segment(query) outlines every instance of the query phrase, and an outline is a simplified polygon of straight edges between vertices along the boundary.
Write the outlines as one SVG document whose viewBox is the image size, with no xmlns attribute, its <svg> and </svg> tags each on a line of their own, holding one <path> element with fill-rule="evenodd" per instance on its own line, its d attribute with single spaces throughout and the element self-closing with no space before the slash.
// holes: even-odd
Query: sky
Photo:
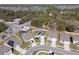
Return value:
<svg viewBox="0 0 79 59">
<path fill-rule="evenodd" d="M 4 0 L 0 0 L 0 4 L 79 4 L 79 1 L 78 3 L 79 0 Z"/>
</svg>

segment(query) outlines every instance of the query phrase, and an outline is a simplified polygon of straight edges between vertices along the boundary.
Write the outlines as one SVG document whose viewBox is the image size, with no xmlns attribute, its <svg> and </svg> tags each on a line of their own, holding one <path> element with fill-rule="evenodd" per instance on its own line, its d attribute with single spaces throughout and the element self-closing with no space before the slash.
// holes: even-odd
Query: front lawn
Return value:
<svg viewBox="0 0 79 59">
<path fill-rule="evenodd" d="M 51 42 L 52 44 L 51 40 L 45 39 L 45 45 L 50 46 L 51 46 Z"/>
<path fill-rule="evenodd" d="M 40 38 L 36 37 L 34 40 L 37 45 L 40 45 L 40 41 L 41 43 Z"/>
<path fill-rule="evenodd" d="M 23 49 L 27 47 L 28 49 L 31 44 L 31 42 L 29 41 L 26 42 L 23 42 L 21 46 L 22 49 L 23 47 Z"/>
<path fill-rule="evenodd" d="M 18 50 L 13 49 L 12 53 L 16 55 L 19 55 L 21 53 L 17 51 Z"/>
<path fill-rule="evenodd" d="M 41 52 L 37 55 L 48 55 L 48 53 L 46 52 Z"/>
<path fill-rule="evenodd" d="M 44 51 L 48 52 L 48 50 L 42 49 L 36 51 L 35 52 L 34 50 L 33 55 L 35 55 L 39 52 L 41 51 Z M 39 54 L 40 55 L 41 54 L 42 56 L 42 53 L 42 52 Z M 43 54 L 44 56 L 45 52 Z"/>
<path fill-rule="evenodd" d="M 58 41 L 57 40 L 56 45 L 62 46 L 62 48 L 64 44 L 62 42 Z"/>
<path fill-rule="evenodd" d="M 72 51 L 76 51 L 76 49 L 78 53 L 79 51 L 78 52 L 79 48 L 79 47 L 76 46 L 78 45 L 71 43 L 70 44 L 70 48 L 74 50 Z"/>
</svg>

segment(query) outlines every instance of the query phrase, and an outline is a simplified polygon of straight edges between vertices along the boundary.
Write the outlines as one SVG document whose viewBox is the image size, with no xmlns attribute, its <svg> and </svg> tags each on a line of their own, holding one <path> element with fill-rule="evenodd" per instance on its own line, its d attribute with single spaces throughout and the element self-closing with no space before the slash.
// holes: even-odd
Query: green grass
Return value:
<svg viewBox="0 0 79 59">
<path fill-rule="evenodd" d="M 58 41 L 55 43 L 60 46 L 63 46 L 64 44 Z"/>
<path fill-rule="evenodd" d="M 23 49 L 27 47 L 28 49 L 31 44 L 31 42 L 29 41 L 26 42 L 23 42 L 21 46 L 22 49 L 23 47 Z"/>
<path fill-rule="evenodd" d="M 21 40 L 22 42 L 23 40 L 22 36 L 21 38 L 20 32 L 18 32 L 14 35 L 19 37 L 16 37 L 16 38 Z"/>
<path fill-rule="evenodd" d="M 4 43 L 2 42 L 4 41 L 0 40 L 0 45 Z"/>
<path fill-rule="evenodd" d="M 36 55 L 38 53 L 36 52 L 43 51 L 47 51 L 48 53 L 48 50 L 43 49 L 39 49 L 41 50 L 34 51 L 32 55 Z"/>
<path fill-rule="evenodd" d="M 47 35 L 48 37 L 48 31 L 44 31 L 46 37 Z"/>
<path fill-rule="evenodd" d="M 40 42 L 41 42 L 39 38 L 37 36 L 34 40 L 38 46 L 39 44 L 40 46 Z"/>
<path fill-rule="evenodd" d="M 14 49 L 12 53 L 16 55 L 19 55 L 21 53 L 19 52 L 18 51 Z"/>
<path fill-rule="evenodd" d="M 72 43 L 70 43 L 70 48 L 75 50 L 72 51 L 78 50 L 79 50 L 79 46 L 78 48 L 77 45 Z M 76 51 L 78 52 L 79 52 L 79 51 Z"/>
<path fill-rule="evenodd" d="M 41 52 L 37 55 L 48 55 L 48 53 L 46 52 Z"/>
<path fill-rule="evenodd" d="M 51 46 L 51 42 L 52 43 L 50 40 L 46 39 L 45 39 L 45 45 L 50 46 Z"/>
</svg>

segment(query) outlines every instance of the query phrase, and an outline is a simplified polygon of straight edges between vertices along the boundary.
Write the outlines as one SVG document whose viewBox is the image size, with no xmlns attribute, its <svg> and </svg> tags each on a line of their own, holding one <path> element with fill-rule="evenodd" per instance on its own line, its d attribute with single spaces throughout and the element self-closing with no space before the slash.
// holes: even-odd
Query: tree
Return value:
<svg viewBox="0 0 79 59">
<path fill-rule="evenodd" d="M 4 23 L 0 22 L 0 32 L 2 32 L 6 30 L 8 28 Z"/>
<path fill-rule="evenodd" d="M 66 31 L 70 32 L 74 32 L 76 30 L 74 25 L 67 25 L 66 30 Z"/>
<path fill-rule="evenodd" d="M 66 23 L 65 22 L 61 20 L 62 21 L 58 21 L 56 24 L 56 30 L 59 31 L 65 31 Z"/>
<path fill-rule="evenodd" d="M 38 27 L 42 27 L 42 25 L 47 25 L 48 23 L 48 19 L 46 18 L 42 18 L 40 19 L 32 20 L 31 25 L 32 23 L 32 26 Z"/>
</svg>

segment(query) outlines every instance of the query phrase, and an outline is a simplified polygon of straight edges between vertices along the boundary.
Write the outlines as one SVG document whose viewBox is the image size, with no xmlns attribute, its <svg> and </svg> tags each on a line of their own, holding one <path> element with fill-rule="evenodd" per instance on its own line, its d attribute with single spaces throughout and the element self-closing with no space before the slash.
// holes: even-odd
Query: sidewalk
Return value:
<svg viewBox="0 0 79 59">
<path fill-rule="evenodd" d="M 45 45 L 45 41 L 44 37 L 46 36 L 40 36 L 41 43 L 39 44 L 41 45 Z"/>
</svg>

